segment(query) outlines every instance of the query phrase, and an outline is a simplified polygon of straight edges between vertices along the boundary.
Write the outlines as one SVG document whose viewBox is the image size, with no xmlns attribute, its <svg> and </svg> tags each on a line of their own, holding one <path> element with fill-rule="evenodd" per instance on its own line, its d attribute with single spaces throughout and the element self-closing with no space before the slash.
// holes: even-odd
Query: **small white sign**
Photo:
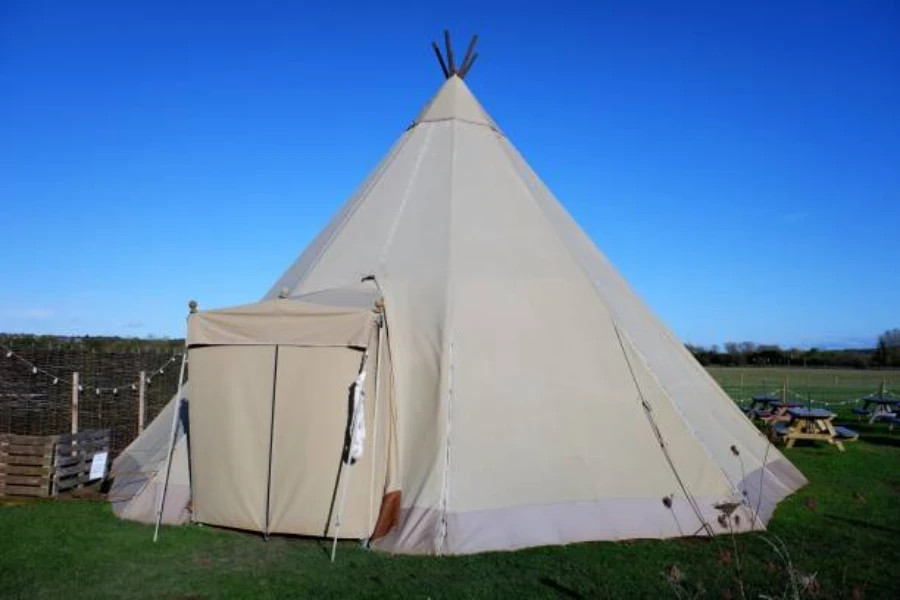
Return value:
<svg viewBox="0 0 900 600">
<path fill-rule="evenodd" d="M 97 452 L 93 457 L 90 471 L 89 480 L 102 479 L 105 475 L 108 456 L 108 452 Z"/>
</svg>

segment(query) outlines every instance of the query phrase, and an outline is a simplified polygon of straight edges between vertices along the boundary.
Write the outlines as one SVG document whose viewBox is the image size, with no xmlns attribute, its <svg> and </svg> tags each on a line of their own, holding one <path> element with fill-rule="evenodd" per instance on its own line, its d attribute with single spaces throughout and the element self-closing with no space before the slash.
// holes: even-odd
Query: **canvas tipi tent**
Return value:
<svg viewBox="0 0 900 600">
<path fill-rule="evenodd" d="M 392 552 L 454 554 L 583 541 L 706 535 L 763 528 L 780 500 L 806 483 L 804 478 L 747 419 L 667 327 L 646 306 L 547 189 L 473 95 L 462 77 L 471 65 L 472 55 L 459 67 L 443 63 L 447 79 L 371 175 L 258 304 L 233 310 L 194 314 L 189 321 L 191 389 L 191 471 L 195 520 L 268 532 L 329 534 L 341 473 L 352 474 L 344 535 L 372 539 L 375 547 Z M 368 380 L 363 462 L 343 469 L 351 407 L 347 393 L 368 360 L 374 375 Z"/>
</svg>

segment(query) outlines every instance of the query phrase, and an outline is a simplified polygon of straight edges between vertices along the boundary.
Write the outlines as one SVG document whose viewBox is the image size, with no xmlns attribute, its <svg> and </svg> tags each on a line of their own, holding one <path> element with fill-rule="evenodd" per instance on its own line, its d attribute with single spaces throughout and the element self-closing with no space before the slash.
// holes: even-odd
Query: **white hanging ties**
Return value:
<svg viewBox="0 0 900 600">
<path fill-rule="evenodd" d="M 334 533 L 331 555 L 331 562 L 335 561 L 336 548 L 341 522 L 341 518 L 349 485 L 349 471 L 346 478 L 343 475 L 344 467 L 350 467 L 363 455 L 365 440 L 365 408 L 364 404 L 365 394 L 366 366 L 368 358 L 368 348 L 363 357 L 359 373 L 353 385 L 353 402 L 350 423 L 350 443 L 348 451 L 341 463 L 341 467 L 338 475 L 341 491 L 338 509 L 335 514 Z"/>
</svg>

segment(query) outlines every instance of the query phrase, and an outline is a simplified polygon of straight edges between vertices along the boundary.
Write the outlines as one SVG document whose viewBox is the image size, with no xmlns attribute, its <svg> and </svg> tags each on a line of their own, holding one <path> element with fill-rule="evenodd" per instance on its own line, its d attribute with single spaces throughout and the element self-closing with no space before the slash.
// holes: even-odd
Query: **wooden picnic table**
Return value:
<svg viewBox="0 0 900 600">
<path fill-rule="evenodd" d="M 788 409 L 801 407 L 801 404 L 788 402 L 783 402 L 777 397 L 771 395 L 753 396 L 750 410 L 748 414 L 751 418 L 758 418 L 766 422 L 777 421 L 784 421 L 789 420 L 787 413 Z"/>
<path fill-rule="evenodd" d="M 897 417 L 897 413 L 900 412 L 900 399 L 879 397 L 867 397 L 863 399 L 864 403 L 863 410 L 870 413 L 868 423 L 872 424 L 879 419 L 892 419 Z M 870 408 L 874 406 L 874 410 Z"/>
<path fill-rule="evenodd" d="M 783 437 L 787 447 L 792 447 L 799 440 L 823 441 L 835 446 L 843 453 L 844 447 L 841 438 L 832 423 L 836 415 L 828 410 L 819 409 L 791 408 L 786 411 L 791 420 L 783 431 Z"/>
</svg>

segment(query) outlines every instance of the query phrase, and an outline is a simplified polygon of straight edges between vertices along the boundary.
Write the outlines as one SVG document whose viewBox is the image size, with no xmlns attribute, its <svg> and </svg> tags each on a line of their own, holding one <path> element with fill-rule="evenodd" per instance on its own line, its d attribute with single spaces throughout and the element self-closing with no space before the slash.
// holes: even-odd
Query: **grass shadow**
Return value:
<svg viewBox="0 0 900 600">
<path fill-rule="evenodd" d="M 547 577 L 542 577 L 539 581 L 540 584 L 553 590 L 565 597 L 580 600 L 585 600 L 586 596 Z"/>
<path fill-rule="evenodd" d="M 878 446 L 900 448 L 900 435 L 893 436 L 879 432 L 881 435 L 866 435 L 865 440 L 867 443 Z M 861 434 L 861 440 L 863 434 Z"/>
<path fill-rule="evenodd" d="M 824 517 L 829 520 L 835 521 L 849 525 L 862 528 L 880 533 L 888 534 L 896 536 L 900 536 L 900 529 L 871 523 L 863 520 L 832 514 L 825 514 Z"/>
</svg>

